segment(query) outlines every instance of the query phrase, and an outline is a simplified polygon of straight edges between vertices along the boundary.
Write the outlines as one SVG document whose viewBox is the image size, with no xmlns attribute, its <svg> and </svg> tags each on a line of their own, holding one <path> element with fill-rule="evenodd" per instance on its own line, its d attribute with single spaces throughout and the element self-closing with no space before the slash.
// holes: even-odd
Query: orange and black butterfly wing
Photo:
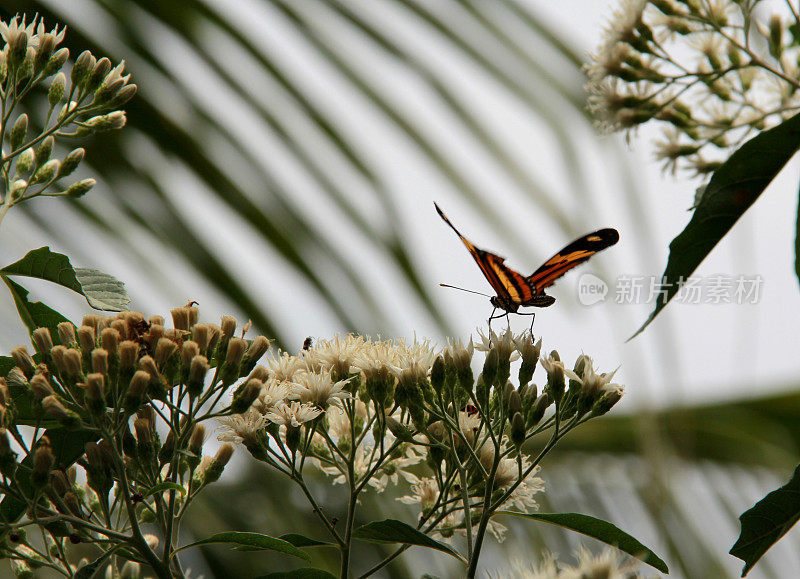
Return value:
<svg viewBox="0 0 800 579">
<path fill-rule="evenodd" d="M 619 234 L 615 229 L 605 228 L 586 235 L 572 242 L 548 260 L 532 274 L 525 279 L 534 294 L 532 301 L 535 301 L 535 295 L 544 295 L 544 289 L 548 287 L 570 270 L 584 262 L 596 253 L 617 243 L 619 239 Z"/>
<path fill-rule="evenodd" d="M 478 248 L 460 233 L 444 214 L 435 202 L 435 208 L 440 216 L 454 231 L 465 245 L 486 278 L 503 303 L 521 305 L 526 297 L 531 291 L 527 278 L 504 265 L 504 258 L 492 253 Z"/>
</svg>

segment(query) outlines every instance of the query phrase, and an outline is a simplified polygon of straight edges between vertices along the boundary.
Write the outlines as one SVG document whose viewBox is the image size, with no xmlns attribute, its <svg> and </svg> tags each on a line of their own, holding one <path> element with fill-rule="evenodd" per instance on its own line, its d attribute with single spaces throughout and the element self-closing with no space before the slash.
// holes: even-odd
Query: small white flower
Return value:
<svg viewBox="0 0 800 579">
<path fill-rule="evenodd" d="M 293 381 L 289 383 L 293 395 L 298 397 L 302 403 L 312 403 L 324 409 L 333 403 L 343 399 L 353 398 L 351 394 L 343 389 L 352 378 L 334 382 L 329 371 L 322 373 L 300 372 L 295 374 Z"/>
<path fill-rule="evenodd" d="M 304 423 L 314 419 L 324 412 L 312 404 L 302 404 L 296 401 L 288 403 L 284 402 L 280 402 L 275 405 L 265 414 L 265 418 L 276 424 L 297 427 L 301 426 Z"/>
<path fill-rule="evenodd" d="M 256 442 L 258 433 L 264 429 L 270 422 L 259 412 L 251 408 L 243 414 L 237 414 L 225 417 L 219 419 L 220 426 L 218 438 L 218 441 L 240 443 L 252 443 Z"/>
<path fill-rule="evenodd" d="M 271 376 L 280 382 L 291 381 L 296 372 L 307 369 L 307 365 L 305 359 L 296 356 L 292 356 L 285 352 L 280 352 L 277 358 L 270 353 L 265 359 L 267 368 Z"/>
</svg>

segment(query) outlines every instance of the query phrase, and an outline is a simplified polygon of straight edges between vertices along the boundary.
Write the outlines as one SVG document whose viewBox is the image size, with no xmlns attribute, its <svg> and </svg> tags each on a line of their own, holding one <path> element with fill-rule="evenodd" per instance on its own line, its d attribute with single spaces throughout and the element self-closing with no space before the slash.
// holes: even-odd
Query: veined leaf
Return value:
<svg viewBox="0 0 800 579">
<path fill-rule="evenodd" d="M 742 578 L 746 575 L 756 563 L 781 537 L 787 533 L 800 518 L 800 465 L 798 465 L 788 483 L 767 495 L 739 517 L 741 524 L 741 532 L 739 538 L 730 550 L 730 554 L 744 561 L 745 565 L 742 572 Z"/>
<path fill-rule="evenodd" d="M 181 547 L 173 552 L 173 555 L 179 551 L 193 547 L 207 544 L 222 543 L 257 548 L 263 550 L 272 550 L 307 560 L 310 560 L 310 556 L 287 541 L 281 539 L 258 533 L 248 532 L 236 532 L 235 531 L 218 533 L 207 538 Z"/>
<path fill-rule="evenodd" d="M 108 311 L 124 311 L 130 299 L 124 288 L 124 284 L 112 276 L 95 269 L 73 268 L 67 256 L 51 251 L 49 247 L 43 247 L 29 252 L 21 259 L 14 263 L 0 269 L 0 274 L 25 276 L 50 281 L 72 290 L 84 296 L 92 308 Z"/>
<path fill-rule="evenodd" d="M 448 546 L 432 539 L 417 529 L 401 521 L 392 519 L 368 523 L 354 530 L 352 536 L 362 541 L 378 543 L 398 543 L 422 546 L 441 551 L 463 561 L 462 556 Z"/>
<path fill-rule="evenodd" d="M 747 141 L 715 172 L 685 229 L 670 244 L 670 252 L 667 265 L 663 275 L 667 296 L 658 300 L 653 311 L 645 322 L 631 338 L 639 334 L 680 290 L 680 281 L 687 279 L 736 222 L 755 201 L 800 147 L 800 114 Z"/>
</svg>

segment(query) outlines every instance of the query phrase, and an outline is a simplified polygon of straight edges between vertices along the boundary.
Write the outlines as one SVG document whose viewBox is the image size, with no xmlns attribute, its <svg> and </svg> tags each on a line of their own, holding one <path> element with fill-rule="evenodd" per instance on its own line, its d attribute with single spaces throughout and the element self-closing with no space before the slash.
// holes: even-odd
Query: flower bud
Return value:
<svg viewBox="0 0 800 579">
<path fill-rule="evenodd" d="M 76 342 L 75 329 L 74 325 L 70 322 L 63 322 L 59 323 L 57 327 L 59 338 L 60 343 L 65 346 L 69 346 Z"/>
<path fill-rule="evenodd" d="M 546 368 L 548 376 L 547 387 L 551 395 L 557 404 L 559 404 L 563 396 L 566 387 L 565 380 L 564 369 L 557 352 L 553 351 L 550 355 Z"/>
<path fill-rule="evenodd" d="M 17 367 L 21 370 L 25 377 L 29 379 L 33 376 L 35 369 L 35 364 L 33 359 L 28 352 L 25 346 L 19 346 L 10 350 L 10 354 Z"/>
<path fill-rule="evenodd" d="M 62 101 L 66 90 L 66 77 L 62 71 L 53 79 L 48 91 L 48 101 L 52 109 L 53 108 Z"/>
<path fill-rule="evenodd" d="M 105 57 L 101 57 L 95 64 L 87 82 L 86 88 L 87 92 L 94 92 L 100 85 L 111 70 L 112 69 L 112 65 L 109 59 Z"/>
<path fill-rule="evenodd" d="M 43 327 L 35 329 L 32 336 L 35 345 L 38 352 L 43 355 L 48 355 L 54 346 L 51 334 L 49 328 Z"/>
<path fill-rule="evenodd" d="M 80 416 L 73 411 L 67 409 L 61 401 L 56 395 L 52 395 L 45 397 L 42 401 L 42 408 L 47 416 L 59 421 L 64 428 L 73 428 L 79 426 L 81 422 Z"/>
<path fill-rule="evenodd" d="M 235 319 L 231 316 L 223 316 L 221 319 L 220 327 L 223 335 L 226 339 L 230 339 L 235 331 L 236 323 Z"/>
<path fill-rule="evenodd" d="M 512 417 L 511 424 L 510 437 L 514 445 L 519 449 L 524 442 L 526 433 L 525 420 L 520 412 L 515 412 Z"/>
<path fill-rule="evenodd" d="M 209 324 L 198 324 L 192 327 L 192 340 L 198 344 L 201 353 L 206 354 L 208 349 L 211 333 Z"/>
<path fill-rule="evenodd" d="M 21 175 L 30 173 L 34 167 L 35 161 L 35 153 L 32 147 L 28 147 L 18 155 L 16 163 L 16 170 Z"/>
<path fill-rule="evenodd" d="M 221 370 L 221 380 L 224 385 L 230 385 L 239 378 L 241 370 L 241 363 L 247 348 L 247 344 L 246 340 L 239 338 L 231 338 L 228 343 L 226 358 Z"/>
<path fill-rule="evenodd" d="M 616 389 L 605 392 L 597 402 L 593 406 L 591 410 L 591 416 L 594 417 L 600 416 L 608 412 L 621 399 L 623 391 L 620 387 Z"/>
<path fill-rule="evenodd" d="M 107 455 L 96 442 L 90 442 L 85 445 L 87 485 L 94 490 L 102 500 L 107 498 L 108 493 L 113 486 L 113 479 L 111 475 L 111 464 Z"/>
<path fill-rule="evenodd" d="M 177 352 L 178 346 L 175 342 L 167 338 L 160 338 L 156 344 L 155 355 L 154 357 L 157 367 L 164 369 L 170 358 Z"/>
<path fill-rule="evenodd" d="M 205 438 L 205 427 L 201 424 L 197 424 L 192 431 L 187 449 L 189 454 L 192 456 L 186 456 L 186 461 L 192 471 L 199 465 L 202 457 L 202 448 Z"/>
<path fill-rule="evenodd" d="M 499 359 L 499 355 L 496 348 L 491 348 L 487 354 L 486 357 L 482 372 L 482 376 L 484 383 L 488 386 L 493 385 L 497 375 Z"/>
<path fill-rule="evenodd" d="M 51 57 L 57 43 L 56 38 L 52 33 L 45 33 L 40 36 L 39 46 L 36 51 L 34 62 L 34 73 L 37 74 L 43 70 Z"/>
<path fill-rule="evenodd" d="M 85 391 L 85 397 L 89 412 L 94 416 L 100 416 L 105 413 L 106 407 L 104 389 L 104 375 L 100 373 L 93 373 L 86 376 Z M 100 350 L 104 353 L 106 351 Z"/>
<path fill-rule="evenodd" d="M 431 369 L 430 380 L 432 387 L 437 393 L 441 393 L 444 386 L 445 376 L 445 365 L 443 357 L 440 354 L 434 361 Z"/>
<path fill-rule="evenodd" d="M 85 155 L 85 150 L 82 148 L 76 148 L 65 157 L 60 166 L 57 174 L 57 178 L 62 178 L 72 174 L 82 161 Z"/>
<path fill-rule="evenodd" d="M 210 367 L 210 366 L 206 357 L 201 355 L 197 355 L 192 358 L 190 365 L 187 386 L 190 396 L 195 397 L 199 396 L 201 394 L 205 381 L 205 377 Z"/>
<path fill-rule="evenodd" d="M 9 45 L 7 59 L 9 68 L 15 68 L 21 65 L 26 57 L 28 45 L 28 36 L 27 32 L 21 31 L 18 34 L 9 36 L 7 40 Z"/>
<path fill-rule="evenodd" d="M 96 346 L 95 339 L 95 331 L 93 327 L 84 325 L 77 329 L 78 342 L 83 353 L 89 355 Z"/>
<path fill-rule="evenodd" d="M 55 457 L 52 451 L 48 437 L 42 437 L 33 455 L 33 465 L 30 480 L 35 489 L 40 489 L 47 485 L 50 477 L 50 473 L 55 461 Z"/>
<path fill-rule="evenodd" d="M 137 370 L 134 374 L 126 391 L 123 401 L 123 407 L 129 415 L 139 410 L 144 401 L 145 395 L 148 387 L 150 383 L 151 377 L 149 373 L 143 370 Z"/>
<path fill-rule="evenodd" d="M 50 76 L 63 67 L 69 57 L 69 48 L 61 48 L 52 55 L 45 66 L 43 71 L 43 75 L 45 78 Z"/>
<path fill-rule="evenodd" d="M 79 378 L 83 375 L 82 368 L 82 357 L 80 351 L 72 348 L 65 350 L 64 359 L 68 375 L 74 378 Z"/>
<path fill-rule="evenodd" d="M 30 185 L 45 183 L 52 181 L 56 175 L 60 166 L 60 161 L 56 159 L 52 159 L 44 164 L 42 167 L 37 170 L 30 180 Z"/>
<path fill-rule="evenodd" d="M 234 451 L 233 445 L 229 443 L 223 443 L 218 450 L 215 456 L 205 470 L 204 477 L 204 481 L 206 484 L 216 482 L 220 477 L 225 467 L 230 460 Z"/>
<path fill-rule="evenodd" d="M 151 425 L 149 420 L 139 418 L 134 421 L 134 429 L 136 434 L 137 444 L 137 455 L 140 460 L 146 463 L 154 456 L 156 450 Z"/>
<path fill-rule="evenodd" d="M 55 393 L 48 380 L 42 374 L 37 374 L 30 379 L 30 389 L 39 400 L 41 400 Z"/>
<path fill-rule="evenodd" d="M 24 113 L 17 118 L 11 130 L 9 138 L 9 143 L 12 151 L 17 150 L 22 144 L 27 134 L 28 126 L 28 115 Z"/>
<path fill-rule="evenodd" d="M 257 336 L 250 344 L 245 355 L 242 365 L 241 371 L 242 373 L 249 372 L 253 369 L 260 358 L 266 353 L 270 346 L 270 342 L 265 336 Z"/>
<path fill-rule="evenodd" d="M 51 157 L 54 146 L 54 139 L 51 134 L 41 141 L 35 152 L 35 162 L 37 167 L 40 167 L 46 163 Z"/>
<path fill-rule="evenodd" d="M 96 180 L 91 178 L 87 178 L 76 182 L 69 186 L 65 193 L 68 197 L 75 198 L 79 198 L 85 194 L 96 184 Z"/>
<path fill-rule="evenodd" d="M 413 431 L 409 428 L 399 422 L 391 416 L 386 416 L 386 425 L 394 437 L 403 442 L 416 443 L 413 437 Z"/>
<path fill-rule="evenodd" d="M 551 396 L 546 391 L 536 401 L 536 403 L 529 408 L 526 418 L 526 424 L 529 429 L 537 425 L 542 419 L 547 408 L 552 402 Z"/>
<path fill-rule="evenodd" d="M 81 128 L 86 131 L 97 132 L 122 129 L 126 123 L 126 116 L 124 111 L 117 110 L 107 114 L 95 116 L 80 123 Z"/>
<path fill-rule="evenodd" d="M 90 51 L 86 50 L 81 53 L 74 63 L 71 73 L 71 80 L 73 85 L 81 87 L 95 68 L 96 60 Z"/>
<path fill-rule="evenodd" d="M 534 373 L 541 351 L 541 338 L 535 345 L 532 338 L 525 339 L 525 341 L 521 350 L 522 361 L 519 372 L 519 385 L 527 384 L 531 379 Z"/>
<path fill-rule="evenodd" d="M 522 408 L 522 400 L 519 394 L 516 390 L 512 390 L 508 397 L 508 412 L 510 417 L 516 414 L 521 412 Z"/>
<path fill-rule="evenodd" d="M 230 409 L 232 413 L 239 414 L 244 413 L 258 397 L 264 387 L 264 383 L 258 380 L 250 379 L 238 388 L 234 394 Z"/>
<path fill-rule="evenodd" d="M 107 108 L 117 109 L 124 105 L 134 97 L 137 92 L 138 88 L 136 84 L 128 84 L 119 89 L 113 97 L 106 104 Z"/>
<path fill-rule="evenodd" d="M 119 344 L 120 370 L 124 371 L 128 371 L 133 369 L 138 358 L 140 347 L 138 343 L 128 340 L 126 340 Z"/>
</svg>

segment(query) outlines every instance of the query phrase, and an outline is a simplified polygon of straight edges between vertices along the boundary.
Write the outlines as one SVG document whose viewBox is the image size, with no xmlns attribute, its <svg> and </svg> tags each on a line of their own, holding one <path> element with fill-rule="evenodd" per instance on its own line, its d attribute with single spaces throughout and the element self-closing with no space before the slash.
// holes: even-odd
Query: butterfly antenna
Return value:
<svg viewBox="0 0 800 579">
<path fill-rule="evenodd" d="M 441 283 L 439 285 L 443 287 L 447 287 L 475 294 L 480 295 L 491 298 L 492 296 L 489 295 L 484 293 L 459 287 L 447 284 Z"/>
</svg>

